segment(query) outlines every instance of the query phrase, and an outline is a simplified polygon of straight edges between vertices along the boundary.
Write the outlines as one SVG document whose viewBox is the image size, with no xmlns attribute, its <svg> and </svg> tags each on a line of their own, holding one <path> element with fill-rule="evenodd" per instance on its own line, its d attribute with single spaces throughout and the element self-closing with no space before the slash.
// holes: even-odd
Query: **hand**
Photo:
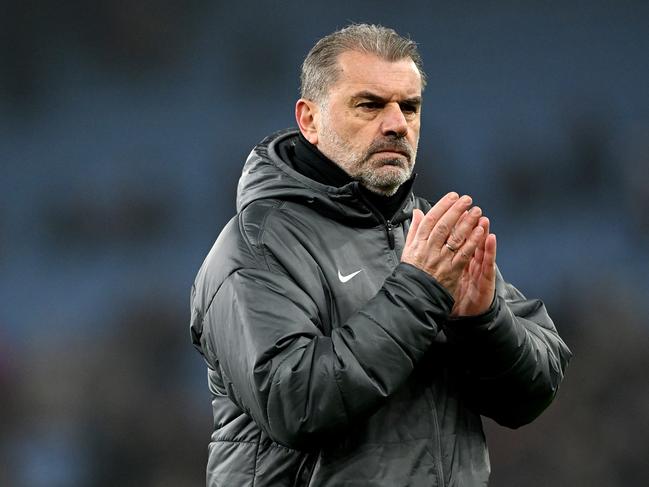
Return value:
<svg viewBox="0 0 649 487">
<path fill-rule="evenodd" d="M 451 315 L 455 317 L 462 316 L 473 316 L 481 314 L 488 310 L 493 300 L 495 291 L 495 279 L 496 275 L 495 268 L 496 250 L 497 244 L 495 235 L 489 233 L 489 219 L 481 216 L 478 225 L 484 229 L 483 236 L 469 264 L 464 270 L 460 279 L 460 283 L 454 296 L 455 302 Z"/>
<path fill-rule="evenodd" d="M 428 273 L 433 277 L 453 295 L 455 295 L 461 276 L 473 257 L 476 249 L 483 240 L 484 227 L 477 224 L 482 212 L 478 207 L 470 208 L 473 199 L 466 195 L 461 198 L 455 193 L 449 193 L 437 202 L 425 215 L 418 209 L 414 209 L 412 222 L 407 236 L 401 261 L 412 265 Z"/>
</svg>

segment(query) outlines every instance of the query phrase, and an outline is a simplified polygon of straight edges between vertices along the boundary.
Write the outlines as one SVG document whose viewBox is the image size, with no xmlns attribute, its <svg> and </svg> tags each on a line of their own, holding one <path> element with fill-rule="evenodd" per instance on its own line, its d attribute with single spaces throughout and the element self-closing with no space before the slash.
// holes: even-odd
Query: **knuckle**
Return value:
<svg viewBox="0 0 649 487">
<path fill-rule="evenodd" d="M 448 242 L 452 244 L 456 247 L 460 245 L 464 240 L 464 239 L 458 236 L 455 231 L 452 231 L 449 236 L 448 241 Z"/>
<path fill-rule="evenodd" d="M 436 231 L 441 234 L 448 235 L 451 229 L 450 228 L 448 224 L 444 221 L 439 221 L 435 227 Z"/>
</svg>

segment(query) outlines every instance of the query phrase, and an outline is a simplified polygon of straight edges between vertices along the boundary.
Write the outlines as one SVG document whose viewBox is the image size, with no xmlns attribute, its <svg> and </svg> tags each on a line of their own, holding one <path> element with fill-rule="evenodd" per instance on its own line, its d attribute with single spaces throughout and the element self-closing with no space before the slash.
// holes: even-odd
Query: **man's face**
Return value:
<svg viewBox="0 0 649 487">
<path fill-rule="evenodd" d="M 394 194 L 400 185 L 410 178 L 415 162 L 420 128 L 421 89 L 421 76 L 414 62 L 409 58 L 392 62 L 384 60 L 374 55 L 347 50 L 338 57 L 340 72 L 338 81 L 329 89 L 327 98 L 322 104 L 317 125 L 318 138 L 316 145 L 320 151 L 343 168 L 347 173 L 374 192 L 389 195 Z"/>
</svg>

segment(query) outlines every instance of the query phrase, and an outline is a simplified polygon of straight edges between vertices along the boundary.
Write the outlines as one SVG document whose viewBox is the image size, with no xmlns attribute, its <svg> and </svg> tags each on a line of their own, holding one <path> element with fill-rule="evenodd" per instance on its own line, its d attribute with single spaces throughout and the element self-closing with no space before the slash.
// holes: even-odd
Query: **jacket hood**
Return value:
<svg viewBox="0 0 649 487">
<path fill-rule="evenodd" d="M 253 202 L 262 199 L 277 199 L 297 202 L 310 206 L 334 219 L 369 225 L 375 225 L 382 220 L 363 196 L 357 180 L 340 187 L 328 186 L 310 179 L 296 171 L 280 157 L 277 147 L 279 143 L 298 136 L 297 129 L 286 129 L 268 136 L 257 145 L 248 156 L 238 183 L 237 194 L 237 213 Z M 391 219 L 393 223 L 398 223 L 410 217 L 414 204 L 414 197 L 411 191 L 408 191 L 400 208 Z M 405 183 L 411 187 L 415 178 L 414 176 Z"/>
</svg>

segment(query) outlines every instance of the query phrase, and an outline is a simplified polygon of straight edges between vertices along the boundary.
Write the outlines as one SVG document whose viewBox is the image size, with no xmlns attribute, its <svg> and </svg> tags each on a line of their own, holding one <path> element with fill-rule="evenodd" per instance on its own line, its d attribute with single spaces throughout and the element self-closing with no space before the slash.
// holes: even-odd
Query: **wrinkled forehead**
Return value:
<svg viewBox="0 0 649 487">
<path fill-rule="evenodd" d="M 330 88 L 330 93 L 347 93 L 366 90 L 375 91 L 382 96 L 390 96 L 395 95 L 406 98 L 421 96 L 422 88 L 422 77 L 414 61 L 409 56 L 395 61 L 390 61 L 373 54 L 354 51 L 345 51 L 337 57 L 337 78 Z"/>
</svg>

